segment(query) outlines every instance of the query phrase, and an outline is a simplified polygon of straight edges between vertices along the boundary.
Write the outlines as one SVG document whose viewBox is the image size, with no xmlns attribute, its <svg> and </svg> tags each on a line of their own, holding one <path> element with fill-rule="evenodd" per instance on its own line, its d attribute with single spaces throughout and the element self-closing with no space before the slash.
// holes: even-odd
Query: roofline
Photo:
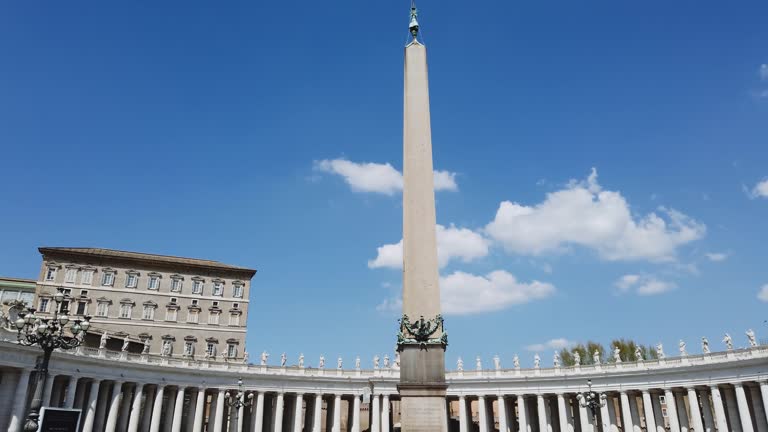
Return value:
<svg viewBox="0 0 768 432">
<path fill-rule="evenodd" d="M 196 259 L 194 258 L 155 254 L 151 254 L 140 252 L 101 248 L 91 248 L 94 249 L 103 249 L 118 252 L 134 253 L 148 256 L 144 259 L 135 257 L 123 256 L 99 255 L 82 251 L 64 250 L 57 247 L 48 247 L 42 246 L 37 249 L 43 256 L 47 253 L 52 254 L 74 255 L 79 256 L 90 257 L 99 256 L 105 259 L 124 260 L 135 262 L 140 262 L 149 260 L 152 261 L 152 257 L 158 257 L 153 261 L 169 265 L 176 265 L 215 270 L 220 271 L 226 271 L 250 274 L 251 279 L 257 273 L 256 269 L 232 266 L 221 263 L 221 265 L 194 263 L 176 263 L 162 260 L 162 258 Z"/>
<path fill-rule="evenodd" d="M 33 279 L 22 278 L 10 277 L 0 276 L 0 281 L 5 281 L 16 282 L 27 283 L 36 284 L 37 280 Z"/>
</svg>

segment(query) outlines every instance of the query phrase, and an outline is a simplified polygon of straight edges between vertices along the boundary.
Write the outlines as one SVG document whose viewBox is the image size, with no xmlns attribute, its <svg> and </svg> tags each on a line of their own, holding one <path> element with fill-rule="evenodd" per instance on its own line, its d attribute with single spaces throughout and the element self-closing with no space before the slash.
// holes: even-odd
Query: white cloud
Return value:
<svg viewBox="0 0 768 432">
<path fill-rule="evenodd" d="M 768 284 L 764 284 L 761 288 L 757 295 L 758 299 L 764 302 L 768 302 Z"/>
<path fill-rule="evenodd" d="M 726 253 L 720 253 L 712 252 L 710 253 L 705 253 L 705 255 L 710 261 L 715 262 L 720 262 L 724 261 L 730 256 Z"/>
<path fill-rule="evenodd" d="M 575 342 L 568 340 L 564 338 L 559 338 L 555 339 L 552 339 L 547 342 L 529 345 L 524 348 L 528 351 L 535 352 L 539 352 L 549 350 L 559 350 L 575 345 Z"/>
<path fill-rule="evenodd" d="M 345 182 L 356 192 L 368 192 L 392 195 L 401 191 L 403 187 L 403 175 L 389 163 L 382 164 L 376 163 L 358 163 L 343 159 L 335 159 L 331 160 L 314 161 L 314 169 L 319 171 L 338 175 L 344 178 Z M 458 186 L 455 180 L 456 173 L 445 171 L 434 171 L 434 185 L 436 191 L 458 191 Z"/>
<path fill-rule="evenodd" d="M 519 282 L 510 272 L 498 270 L 483 276 L 458 271 L 441 278 L 440 282 L 441 290 L 441 305 L 443 313 L 450 315 L 466 315 L 483 312 L 501 310 L 513 305 L 522 304 L 549 297 L 556 291 L 553 285 L 535 280 L 529 283 Z"/>
<path fill-rule="evenodd" d="M 750 196 L 753 198 L 768 198 L 768 179 L 766 179 L 757 183 L 750 192 Z"/>
<path fill-rule="evenodd" d="M 768 64 L 763 64 L 760 66 L 759 73 L 761 80 L 768 80 Z"/>
<path fill-rule="evenodd" d="M 381 312 L 400 311 L 402 310 L 402 297 L 397 297 L 383 300 L 378 306 L 377 304 L 376 310 Z"/>
<path fill-rule="evenodd" d="M 447 228 L 438 224 L 436 228 L 436 233 L 438 253 L 438 260 L 440 267 L 446 266 L 450 260 L 457 259 L 467 262 L 486 256 L 489 251 L 489 240 L 476 232 L 466 228 L 458 228 L 452 225 Z M 377 257 L 367 263 L 370 268 L 386 268 L 401 269 L 403 262 L 403 243 L 402 239 L 397 244 L 387 244 L 377 248 Z"/>
<path fill-rule="evenodd" d="M 673 283 L 660 280 L 652 276 L 644 276 L 631 274 L 627 274 L 619 278 L 614 284 L 621 292 L 633 292 L 642 296 L 657 295 L 675 289 L 676 285 Z"/>
<path fill-rule="evenodd" d="M 527 206 L 507 201 L 501 203 L 493 221 L 486 226 L 485 231 L 495 240 L 501 243 L 508 252 L 533 255 L 562 251 L 573 245 L 595 249 L 604 260 L 621 260 L 674 261 L 678 247 L 702 238 L 706 231 L 706 226 L 675 210 L 659 207 L 659 214 L 651 213 L 639 218 L 633 217 L 626 199 L 619 192 L 603 190 L 597 181 L 597 173 L 595 168 L 584 182 L 572 180 L 564 189 L 547 194 L 544 201 L 533 206 Z"/>
</svg>

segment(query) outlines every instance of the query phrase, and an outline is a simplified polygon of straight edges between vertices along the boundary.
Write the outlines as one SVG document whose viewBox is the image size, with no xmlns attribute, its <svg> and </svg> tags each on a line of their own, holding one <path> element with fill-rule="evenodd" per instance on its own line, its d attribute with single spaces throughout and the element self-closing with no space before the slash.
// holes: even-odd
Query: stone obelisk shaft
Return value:
<svg viewBox="0 0 768 432">
<path fill-rule="evenodd" d="M 403 210 L 403 313 L 413 321 L 423 318 L 433 321 L 440 313 L 440 299 L 436 237 L 434 187 L 426 48 L 414 38 L 405 49 L 404 110 L 404 177 Z M 401 347 L 401 364 L 399 392 L 401 399 L 401 430 L 409 432 L 447 432 L 447 424 L 444 346 L 433 344 L 425 346 L 406 344 Z"/>
<path fill-rule="evenodd" d="M 438 280 L 438 265 L 435 223 L 436 222 L 429 100 L 426 47 L 415 41 L 405 48 L 404 111 L 404 163 L 403 220 L 403 312 L 412 319 L 417 319 L 421 316 L 431 319 L 440 313 L 440 294 Z"/>
</svg>

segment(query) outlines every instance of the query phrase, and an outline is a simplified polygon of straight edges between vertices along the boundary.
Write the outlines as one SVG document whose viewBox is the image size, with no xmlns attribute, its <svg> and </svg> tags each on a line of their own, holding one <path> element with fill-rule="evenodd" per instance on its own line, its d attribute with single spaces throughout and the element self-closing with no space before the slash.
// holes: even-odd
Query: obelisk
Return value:
<svg viewBox="0 0 768 432">
<path fill-rule="evenodd" d="M 401 364 L 399 392 L 401 399 L 401 429 L 405 432 L 436 432 L 447 431 L 446 387 L 444 358 L 447 339 L 440 314 L 440 299 L 436 235 L 436 222 L 426 48 L 418 39 L 417 9 L 412 4 L 409 30 L 412 37 L 405 49 L 404 90 L 404 138 L 403 243 L 403 310 L 398 337 L 398 349 L 401 353 Z"/>
</svg>

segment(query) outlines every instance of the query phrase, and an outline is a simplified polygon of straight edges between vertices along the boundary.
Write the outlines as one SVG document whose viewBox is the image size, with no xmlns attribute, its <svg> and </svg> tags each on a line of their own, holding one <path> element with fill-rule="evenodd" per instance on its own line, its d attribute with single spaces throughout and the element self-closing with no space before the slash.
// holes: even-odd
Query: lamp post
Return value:
<svg viewBox="0 0 768 432">
<path fill-rule="evenodd" d="M 592 414 L 593 418 L 597 418 L 597 410 L 605 406 L 607 397 L 604 393 L 599 394 L 592 390 L 592 384 L 591 379 L 587 380 L 588 387 L 588 391 L 578 394 L 577 398 L 581 407 L 589 408 Z"/>
<path fill-rule="evenodd" d="M 34 432 L 38 430 L 38 422 L 40 410 L 42 406 L 42 393 L 46 383 L 51 353 L 56 349 L 68 350 L 79 346 L 90 326 L 90 316 L 85 316 L 83 320 L 77 319 L 70 321 L 66 307 L 59 310 L 65 296 L 62 289 L 58 287 L 57 292 L 53 297 L 54 303 L 54 312 L 52 317 L 36 315 L 37 310 L 33 308 L 26 308 L 18 313 L 18 318 L 14 323 L 18 333 L 18 343 L 27 346 L 39 346 L 43 351 L 43 359 L 36 369 L 36 380 L 34 394 L 24 427 L 24 432 Z M 68 329 L 68 334 L 64 332 Z"/>
<path fill-rule="evenodd" d="M 238 389 L 236 394 L 231 394 L 229 391 L 225 392 L 225 402 L 227 406 L 234 409 L 237 414 L 236 420 L 239 422 L 240 420 L 239 415 L 239 411 L 241 408 L 250 407 L 253 403 L 253 393 L 249 393 L 246 397 L 244 394 L 243 389 L 243 382 L 242 378 L 239 378 L 237 383 L 238 385 Z"/>
</svg>

